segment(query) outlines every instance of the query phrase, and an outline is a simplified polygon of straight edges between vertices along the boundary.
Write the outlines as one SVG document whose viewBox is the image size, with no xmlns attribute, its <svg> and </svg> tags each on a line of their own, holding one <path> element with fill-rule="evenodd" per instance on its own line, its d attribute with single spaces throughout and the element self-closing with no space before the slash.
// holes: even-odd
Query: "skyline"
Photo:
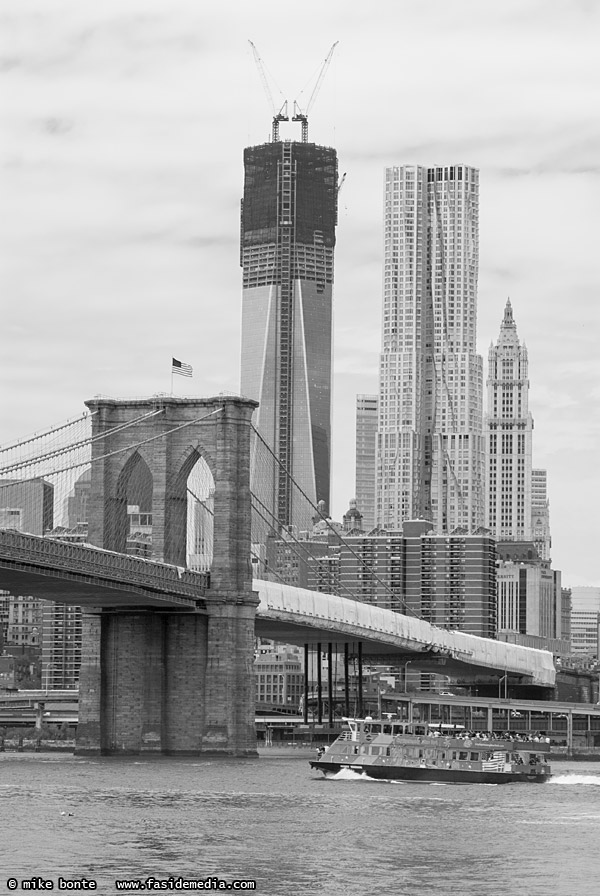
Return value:
<svg viewBox="0 0 600 896">
<path fill-rule="evenodd" d="M 0 233 L 4 317 L 0 376 L 3 445 L 82 412 L 84 401 L 100 393 L 117 397 L 169 392 L 172 355 L 194 366 L 194 378 L 175 382 L 179 395 L 205 395 L 239 390 L 242 276 L 239 264 L 239 204 L 243 189 L 243 149 L 269 139 L 271 115 L 247 40 L 254 40 L 267 68 L 292 101 L 303 85 L 305 103 L 329 46 L 340 40 L 309 119 L 309 139 L 335 148 L 346 180 L 340 194 L 334 290 L 333 518 L 340 519 L 353 495 L 355 395 L 376 393 L 381 336 L 384 168 L 396 165 L 468 164 L 480 170 L 480 258 L 477 350 L 486 359 L 510 296 L 520 338 L 528 346 L 535 468 L 547 468 L 553 565 L 563 571 L 563 585 L 600 585 L 597 514 L 599 422 L 591 404 L 600 398 L 600 365 L 596 344 L 600 320 L 596 250 L 600 127 L 593 114 L 600 101 L 600 75 L 597 54 L 600 14 L 594 3 L 510 2 L 495 10 L 470 1 L 421 5 L 383 3 L 378 20 L 348 10 L 344 4 L 307 2 L 303 18 L 283 13 L 270 1 L 242 13 L 230 2 L 208 12 L 189 0 L 171 3 L 110 0 L 97 10 L 64 0 L 49 8 L 40 0 L 4 4 L 2 186 L 5 208 Z M 299 129 L 285 126 L 281 136 L 298 139 Z"/>
</svg>

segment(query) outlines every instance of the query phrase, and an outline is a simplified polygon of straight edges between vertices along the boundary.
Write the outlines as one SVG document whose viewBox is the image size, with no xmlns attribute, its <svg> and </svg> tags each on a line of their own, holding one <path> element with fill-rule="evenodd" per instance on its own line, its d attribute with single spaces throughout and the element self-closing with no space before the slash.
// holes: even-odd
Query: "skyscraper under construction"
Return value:
<svg viewBox="0 0 600 896">
<path fill-rule="evenodd" d="M 323 500 L 328 509 L 330 496 L 332 337 L 332 299 L 338 179 L 336 150 L 308 142 L 304 123 L 301 142 L 281 140 L 275 127 L 272 142 L 247 148 L 244 152 L 245 181 L 241 217 L 241 264 L 243 271 L 241 393 L 260 402 L 254 422 L 260 434 L 278 460 L 268 472 L 258 464 L 256 451 L 253 461 L 253 487 L 270 514 L 274 530 L 292 526 L 304 530 L 311 525 L 312 510 L 291 481 L 289 473 L 314 505 Z"/>
</svg>

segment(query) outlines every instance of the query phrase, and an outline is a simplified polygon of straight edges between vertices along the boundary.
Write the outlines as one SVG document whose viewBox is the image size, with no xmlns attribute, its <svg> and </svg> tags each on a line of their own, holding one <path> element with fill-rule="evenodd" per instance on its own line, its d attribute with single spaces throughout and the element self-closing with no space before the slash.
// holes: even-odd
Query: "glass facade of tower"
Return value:
<svg viewBox="0 0 600 896">
<path fill-rule="evenodd" d="M 269 510 L 274 529 L 291 526 L 301 530 L 310 528 L 313 511 L 292 485 L 289 473 L 315 506 L 321 499 L 329 508 L 330 488 L 333 258 L 337 217 L 337 158 L 335 150 L 310 143 L 283 141 L 247 148 L 244 153 L 245 177 L 241 219 L 241 263 L 243 271 L 241 393 L 260 402 L 254 424 L 281 464 L 276 464 L 269 475 L 253 460 L 253 487 Z"/>
<path fill-rule="evenodd" d="M 438 533 L 450 532 L 459 527 L 472 530 L 484 524 L 484 451 L 482 405 L 483 384 L 482 359 L 476 352 L 476 329 L 478 258 L 478 170 L 461 165 L 430 168 L 411 166 L 386 168 L 385 182 L 383 327 L 380 372 L 376 506 L 377 525 L 399 529 L 403 520 L 421 518 L 432 520 Z"/>
</svg>

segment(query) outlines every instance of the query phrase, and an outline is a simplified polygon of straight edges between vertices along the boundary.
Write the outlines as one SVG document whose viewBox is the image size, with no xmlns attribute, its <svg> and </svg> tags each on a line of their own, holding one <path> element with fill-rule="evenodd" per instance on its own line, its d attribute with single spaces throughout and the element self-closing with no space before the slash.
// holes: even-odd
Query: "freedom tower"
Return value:
<svg viewBox="0 0 600 896">
<path fill-rule="evenodd" d="M 253 490 L 269 510 L 273 529 L 278 531 L 293 526 L 299 530 L 310 528 L 314 511 L 291 482 L 290 475 L 313 504 L 323 501 L 329 510 L 330 490 L 332 342 L 332 301 L 338 181 L 337 155 L 334 149 L 309 143 L 306 116 L 294 117 L 302 122 L 302 141 L 279 140 L 278 122 L 274 122 L 272 142 L 244 149 L 245 176 L 241 215 L 241 263 L 243 274 L 241 366 L 241 393 L 259 402 L 254 425 L 276 459 L 268 473 L 257 463 L 258 451 L 254 451 L 252 462 Z"/>
</svg>

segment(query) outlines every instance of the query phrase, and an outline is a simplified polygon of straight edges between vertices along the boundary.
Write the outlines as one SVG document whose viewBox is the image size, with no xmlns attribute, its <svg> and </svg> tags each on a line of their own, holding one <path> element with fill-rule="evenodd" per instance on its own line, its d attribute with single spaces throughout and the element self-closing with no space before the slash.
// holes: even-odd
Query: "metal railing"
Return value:
<svg viewBox="0 0 600 896">
<path fill-rule="evenodd" d="M 0 560 L 26 563 L 31 565 L 105 580 L 112 585 L 136 586 L 150 590 L 195 598 L 201 597 L 209 586 L 209 574 L 188 570 L 168 564 L 103 550 L 99 548 L 26 534 L 13 530 L 0 530 Z"/>
</svg>

